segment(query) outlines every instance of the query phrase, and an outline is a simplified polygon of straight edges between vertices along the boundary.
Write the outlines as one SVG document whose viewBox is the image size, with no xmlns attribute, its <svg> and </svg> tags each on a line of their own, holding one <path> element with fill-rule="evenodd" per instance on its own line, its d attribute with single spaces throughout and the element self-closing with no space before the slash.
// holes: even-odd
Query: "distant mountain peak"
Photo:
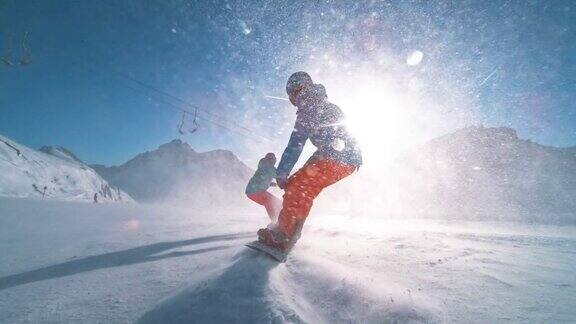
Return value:
<svg viewBox="0 0 576 324">
<path fill-rule="evenodd" d="M 179 150 L 194 151 L 188 143 L 183 141 L 179 139 L 175 139 L 167 143 L 163 144 L 159 146 L 158 150 Z"/>
<path fill-rule="evenodd" d="M 493 127 L 474 126 L 461 129 L 422 144 L 398 160 L 396 173 L 401 175 L 406 197 L 413 197 L 406 204 L 412 206 L 421 203 L 419 208 L 430 211 L 435 209 L 439 213 L 454 213 L 454 215 L 482 215 L 481 217 L 501 217 L 496 215 L 524 215 L 545 221 L 552 215 L 573 215 L 576 205 L 573 198 L 576 191 L 576 156 L 570 148 L 561 148 L 546 146 L 524 139 L 518 138 L 516 131 L 507 127 Z"/>
<path fill-rule="evenodd" d="M 521 141 L 518 136 L 516 130 L 508 127 L 487 127 L 480 125 L 476 126 L 469 126 L 431 140 L 430 140 L 429 144 L 436 145 L 441 145 L 446 142 L 451 143 L 457 142 L 463 145 L 476 145 L 477 143 L 481 143 L 485 145 L 505 145 L 517 143 Z"/>
<path fill-rule="evenodd" d="M 179 139 L 176 139 L 161 145 L 156 149 L 139 154 L 122 165 L 115 167 L 92 166 L 98 173 L 112 184 L 119 187 L 129 193 L 134 199 L 145 202 L 176 201 L 199 204 L 219 204 L 228 205 L 231 200 L 243 201 L 245 186 L 253 172 L 232 151 L 219 149 L 206 152 L 197 152 L 192 149 L 189 144 Z"/>
<path fill-rule="evenodd" d="M 240 161 L 239 159 L 232 151 L 228 150 L 221 149 L 217 149 L 211 151 L 200 153 L 203 157 L 216 158 L 222 158 L 228 160 Z"/>
<path fill-rule="evenodd" d="M 489 136 L 494 137 L 507 138 L 514 141 L 518 140 L 518 136 L 516 130 L 508 127 L 485 127 L 482 125 L 477 126 L 472 126 L 464 128 L 459 132 L 466 133 L 472 135 L 476 135 Z M 460 131 L 455 132 L 457 133 Z"/>
</svg>

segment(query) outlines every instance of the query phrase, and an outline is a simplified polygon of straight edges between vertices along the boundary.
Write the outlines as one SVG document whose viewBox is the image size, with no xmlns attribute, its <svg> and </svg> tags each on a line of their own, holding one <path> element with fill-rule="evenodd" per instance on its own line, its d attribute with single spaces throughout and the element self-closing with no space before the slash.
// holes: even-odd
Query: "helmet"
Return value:
<svg viewBox="0 0 576 324">
<path fill-rule="evenodd" d="M 286 91 L 289 96 L 293 96 L 295 95 L 304 88 L 308 86 L 313 84 L 312 79 L 308 73 L 301 71 L 292 74 L 289 78 L 286 85 Z"/>
<path fill-rule="evenodd" d="M 276 164 L 276 158 L 275 154 L 270 152 L 271 153 L 267 153 L 264 158 L 265 159 L 269 161 L 274 164 Z"/>
</svg>

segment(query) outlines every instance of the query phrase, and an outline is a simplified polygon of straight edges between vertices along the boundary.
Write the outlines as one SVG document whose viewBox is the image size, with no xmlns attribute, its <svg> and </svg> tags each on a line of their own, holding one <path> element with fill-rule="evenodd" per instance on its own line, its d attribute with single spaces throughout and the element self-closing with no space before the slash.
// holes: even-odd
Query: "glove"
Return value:
<svg viewBox="0 0 576 324">
<path fill-rule="evenodd" d="M 277 184 L 280 189 L 285 189 L 287 184 L 287 179 L 285 178 L 277 178 L 276 181 Z"/>
</svg>

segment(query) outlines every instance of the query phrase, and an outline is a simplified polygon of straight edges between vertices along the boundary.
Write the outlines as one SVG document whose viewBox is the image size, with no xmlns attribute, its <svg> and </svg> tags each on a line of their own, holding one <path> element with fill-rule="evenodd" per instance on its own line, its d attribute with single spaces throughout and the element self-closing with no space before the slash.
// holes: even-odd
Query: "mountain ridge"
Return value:
<svg viewBox="0 0 576 324">
<path fill-rule="evenodd" d="M 400 181 L 404 187 L 404 195 L 409 204 L 419 205 L 421 209 L 454 214 L 478 215 L 478 218 L 489 217 L 500 214 L 505 218 L 511 215 L 537 220 L 557 217 L 575 220 L 576 201 L 572 198 L 576 196 L 576 152 L 571 148 L 561 148 L 542 145 L 531 141 L 519 138 L 515 130 L 504 127 L 471 126 L 434 139 L 412 150 L 396 162 L 402 175 Z"/>
<path fill-rule="evenodd" d="M 204 152 L 197 152 L 188 143 L 175 139 L 152 150 L 141 153 L 121 165 L 114 166 L 92 165 L 92 168 L 111 183 L 124 189 L 136 199 L 142 202 L 184 202 L 192 204 L 204 204 L 215 205 L 219 202 L 226 203 L 228 197 L 237 200 L 243 199 L 244 187 L 254 171 L 247 166 L 231 151 L 221 149 Z"/>
</svg>

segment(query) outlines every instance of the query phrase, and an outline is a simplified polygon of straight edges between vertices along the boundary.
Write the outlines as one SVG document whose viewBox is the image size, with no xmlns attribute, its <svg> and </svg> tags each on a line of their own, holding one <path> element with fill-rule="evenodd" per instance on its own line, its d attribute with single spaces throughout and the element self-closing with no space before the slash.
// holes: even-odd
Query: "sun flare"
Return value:
<svg viewBox="0 0 576 324">
<path fill-rule="evenodd" d="M 382 81 L 371 79 L 367 82 L 347 82 L 347 85 L 351 83 L 362 85 L 357 87 L 343 86 L 338 86 L 330 88 L 334 102 L 343 108 L 346 114 L 346 124 L 350 131 L 356 136 L 360 143 L 365 156 L 373 160 L 389 160 L 414 143 L 416 131 L 410 115 L 411 105 L 410 98 L 400 95 Z"/>
</svg>

